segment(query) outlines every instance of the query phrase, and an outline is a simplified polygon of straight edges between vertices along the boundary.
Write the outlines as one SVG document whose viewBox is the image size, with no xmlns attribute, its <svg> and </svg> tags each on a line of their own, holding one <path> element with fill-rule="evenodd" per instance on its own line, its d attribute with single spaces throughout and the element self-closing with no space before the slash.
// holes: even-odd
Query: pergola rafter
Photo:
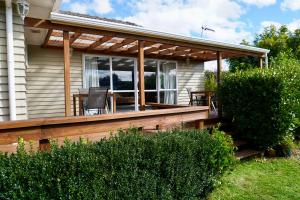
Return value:
<svg viewBox="0 0 300 200">
<path fill-rule="evenodd" d="M 105 43 L 111 40 L 113 38 L 110 36 L 103 36 L 103 37 L 99 39 L 93 43 L 88 47 L 87 48 L 88 50 L 92 50 L 96 48 L 104 43 Z"/>
</svg>

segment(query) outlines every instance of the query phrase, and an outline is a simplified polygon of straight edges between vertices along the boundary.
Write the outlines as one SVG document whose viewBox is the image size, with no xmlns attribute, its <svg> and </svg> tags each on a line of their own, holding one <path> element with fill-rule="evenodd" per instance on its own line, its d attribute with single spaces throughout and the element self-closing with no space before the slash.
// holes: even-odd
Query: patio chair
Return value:
<svg viewBox="0 0 300 200">
<path fill-rule="evenodd" d="M 89 112 L 92 110 L 96 110 L 97 112 L 97 114 L 103 114 L 107 112 L 106 108 L 107 102 L 107 100 L 108 88 L 92 87 L 90 88 L 89 89 L 87 103 L 85 110 Z"/>
<path fill-rule="evenodd" d="M 196 102 L 196 105 L 203 105 L 206 101 L 205 96 L 197 94 L 191 97 L 191 94 L 190 96 L 192 89 L 190 88 L 186 88 L 188 93 L 188 95 L 190 99 L 189 105 L 193 105 L 194 102 Z"/>
</svg>

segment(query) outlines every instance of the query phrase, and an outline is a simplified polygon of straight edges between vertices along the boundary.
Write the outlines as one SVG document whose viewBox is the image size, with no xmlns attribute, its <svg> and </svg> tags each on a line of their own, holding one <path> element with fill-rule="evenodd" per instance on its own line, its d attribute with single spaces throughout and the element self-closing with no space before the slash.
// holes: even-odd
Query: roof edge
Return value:
<svg viewBox="0 0 300 200">
<path fill-rule="evenodd" d="M 64 14 L 56 12 L 51 12 L 50 16 L 50 20 L 60 23 L 73 24 L 84 27 L 89 27 L 99 29 L 104 29 L 108 30 L 134 34 L 160 38 L 165 39 L 178 41 L 190 43 L 195 43 L 201 45 L 205 45 L 215 47 L 228 48 L 228 49 L 244 51 L 260 54 L 268 54 L 271 50 L 250 46 L 233 44 L 231 43 L 221 42 L 212 40 L 193 37 L 190 37 L 172 33 L 157 31 L 150 29 L 142 27 L 116 23 L 114 22 L 109 22 L 101 20 L 82 17 Z"/>
</svg>

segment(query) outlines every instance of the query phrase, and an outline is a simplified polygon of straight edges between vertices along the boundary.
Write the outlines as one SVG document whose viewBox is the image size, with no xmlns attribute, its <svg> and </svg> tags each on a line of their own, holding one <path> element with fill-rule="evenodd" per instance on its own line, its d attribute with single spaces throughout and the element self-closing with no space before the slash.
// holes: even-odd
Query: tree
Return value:
<svg viewBox="0 0 300 200">
<path fill-rule="evenodd" d="M 287 26 L 284 25 L 278 28 L 273 25 L 265 28 L 261 34 L 258 34 L 253 42 L 254 46 L 262 48 L 270 49 L 269 59 L 275 58 L 281 53 L 288 52 L 292 52 L 292 54 L 295 58 L 300 59 L 300 29 L 297 29 L 293 32 L 288 30 Z M 233 58 L 228 61 L 229 65 L 229 69 L 233 72 L 239 70 L 243 70 L 257 67 L 258 63 L 258 59 L 253 57 L 246 57 L 242 58 Z M 250 45 L 248 42 L 244 41 L 240 44 L 246 45 Z"/>
</svg>

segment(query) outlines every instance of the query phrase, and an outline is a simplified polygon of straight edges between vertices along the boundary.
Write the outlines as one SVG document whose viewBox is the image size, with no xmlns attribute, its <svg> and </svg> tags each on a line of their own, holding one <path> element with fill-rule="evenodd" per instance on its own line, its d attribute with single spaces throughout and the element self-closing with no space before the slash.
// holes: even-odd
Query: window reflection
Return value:
<svg viewBox="0 0 300 200">
<path fill-rule="evenodd" d="M 121 93 L 116 93 L 116 103 L 117 107 L 116 108 L 117 112 L 123 112 L 134 111 L 135 109 L 135 99 L 134 92 L 123 92 Z"/>
<path fill-rule="evenodd" d="M 113 58 L 112 60 L 113 80 L 113 89 L 116 90 L 134 90 L 134 61 L 133 59 L 119 58 Z"/>
<path fill-rule="evenodd" d="M 105 57 L 98 57 L 86 56 L 85 59 L 85 77 L 86 79 L 85 84 L 85 88 L 94 87 L 105 87 L 110 89 L 110 65 L 109 58 Z"/>
<path fill-rule="evenodd" d="M 145 84 L 145 90 L 156 90 L 157 76 L 157 61 L 153 60 L 146 60 L 144 64 L 144 74 L 145 80 L 144 78 Z"/>
</svg>

